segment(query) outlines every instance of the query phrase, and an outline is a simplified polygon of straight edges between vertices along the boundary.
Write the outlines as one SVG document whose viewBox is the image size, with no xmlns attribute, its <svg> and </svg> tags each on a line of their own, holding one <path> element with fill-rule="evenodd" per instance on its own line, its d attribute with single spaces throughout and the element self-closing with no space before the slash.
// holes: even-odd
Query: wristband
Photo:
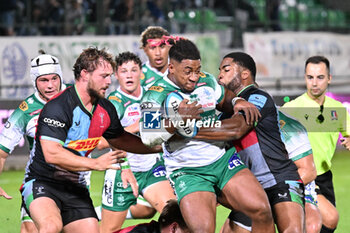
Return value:
<svg viewBox="0 0 350 233">
<path fill-rule="evenodd" d="M 233 107 L 235 106 L 237 100 L 246 100 L 244 98 L 238 97 L 234 97 L 231 102 Z"/>
<path fill-rule="evenodd" d="M 125 157 L 124 162 L 120 163 L 120 166 L 122 170 L 125 169 L 130 169 L 130 165 L 127 158 L 126 159 Z"/>
</svg>

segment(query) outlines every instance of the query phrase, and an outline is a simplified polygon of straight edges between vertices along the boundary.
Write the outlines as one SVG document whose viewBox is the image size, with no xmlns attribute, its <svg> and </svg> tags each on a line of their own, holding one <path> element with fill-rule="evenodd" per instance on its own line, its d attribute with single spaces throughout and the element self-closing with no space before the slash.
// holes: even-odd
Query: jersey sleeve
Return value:
<svg viewBox="0 0 350 233">
<path fill-rule="evenodd" d="M 103 133 L 103 137 L 107 139 L 110 139 L 118 137 L 124 133 L 124 129 L 120 122 L 116 109 L 112 103 L 107 101 L 106 100 L 106 104 L 104 104 L 110 118 L 111 123 L 107 130 Z"/>
<path fill-rule="evenodd" d="M 214 76 L 208 73 L 204 72 L 203 73 L 202 75 L 206 75 L 206 79 L 207 77 L 210 81 L 210 84 L 213 88 L 215 92 L 215 98 L 218 104 L 219 103 L 220 103 L 224 97 L 224 87 L 220 85 Z"/>
<path fill-rule="evenodd" d="M 344 107 L 345 108 L 344 115 L 345 115 L 344 117 L 343 124 L 340 130 L 341 133 L 343 137 L 348 136 L 350 136 L 350 118 L 349 111 Z"/>
<path fill-rule="evenodd" d="M 36 137 L 43 139 L 57 142 L 63 145 L 67 137 L 67 134 L 72 122 L 71 118 L 69 113 L 70 111 L 65 110 L 66 105 L 61 104 L 57 101 L 49 101 L 44 107 L 39 117 Z"/>
<path fill-rule="evenodd" d="M 25 133 L 26 126 L 25 117 L 25 111 L 19 108 L 17 108 L 11 115 L 7 121 L 0 135 L 0 149 L 1 149 L 7 153 L 11 153 L 15 147 L 15 146 L 19 144 L 20 141 Z"/>
<path fill-rule="evenodd" d="M 124 114 L 125 109 L 122 103 L 121 99 L 113 95 L 110 95 L 108 98 L 108 100 L 112 103 L 115 108 L 119 118 L 120 120 L 121 118 Z"/>
</svg>

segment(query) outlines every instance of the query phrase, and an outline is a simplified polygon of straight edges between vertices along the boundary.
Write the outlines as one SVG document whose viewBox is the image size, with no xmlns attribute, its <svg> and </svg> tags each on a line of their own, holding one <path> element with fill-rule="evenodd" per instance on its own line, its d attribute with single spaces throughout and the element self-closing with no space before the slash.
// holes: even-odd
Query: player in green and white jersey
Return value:
<svg viewBox="0 0 350 233">
<path fill-rule="evenodd" d="M 315 165 L 313 159 L 312 149 L 309 140 L 307 131 L 303 125 L 298 121 L 285 113 L 279 108 L 279 119 L 281 131 L 283 137 L 283 141 L 285 145 L 288 152 L 289 158 L 292 159 L 298 168 L 298 172 L 305 186 L 305 217 L 306 233 L 316 233 L 320 232 L 322 225 L 322 217 L 320 212 L 317 206 L 317 194 L 315 190 L 315 180 L 317 173 Z"/>
<path fill-rule="evenodd" d="M 141 35 L 141 49 L 143 49 L 149 60 L 143 64 L 142 67 L 141 85 L 147 89 L 153 85 L 156 81 L 160 79 L 167 74 L 168 64 L 168 53 L 171 46 L 166 42 L 166 38 L 170 36 L 169 32 L 163 28 L 158 26 L 150 26 L 144 30 Z"/>
<path fill-rule="evenodd" d="M 31 96 L 27 97 L 11 115 L 5 125 L 5 126 L 0 135 L 0 156 L 1 160 L 0 167 L 0 174 L 3 169 L 4 162 L 7 157 L 19 143 L 23 136 L 25 136 L 29 144 L 30 151 L 32 150 L 38 117 L 42 109 L 46 102 L 65 88 L 62 75 L 61 67 L 57 58 L 48 54 L 43 54 L 36 57 L 31 61 L 30 76 L 32 80 L 35 91 Z M 32 220 L 28 215 L 23 207 L 21 209 L 21 220 L 22 218 L 21 232 L 38 232 Z M 32 154 L 31 153 L 25 170 L 25 178 L 28 171 L 28 167 L 32 158 Z M 0 193 L 0 196 L 10 197 L 5 193 Z"/>
<path fill-rule="evenodd" d="M 127 153 L 127 158 L 130 165 L 125 167 L 122 163 L 122 171 L 110 170 L 106 170 L 102 200 L 101 232 L 113 232 L 121 228 L 130 207 L 136 204 L 136 198 L 133 194 L 132 187 L 123 188 L 123 183 L 121 177 L 132 171 L 136 178 L 139 192 L 157 211 L 161 212 L 167 201 L 176 198 L 167 178 L 163 161 L 159 153 L 146 155 L 142 154 Z M 141 65 L 141 61 L 135 54 L 128 52 L 120 53 L 116 58 L 116 76 L 120 85 L 118 89 L 110 94 L 108 98 L 113 104 L 116 109 L 122 125 L 128 131 L 132 133 L 139 133 L 139 120 L 141 116 L 140 103 L 145 90 L 140 85 Z"/>
<path fill-rule="evenodd" d="M 222 204 L 231 209 L 239 209 L 253 219 L 253 232 L 275 232 L 270 208 L 267 197 L 262 188 L 254 176 L 241 161 L 234 147 L 226 152 L 223 141 L 209 141 L 183 137 L 174 134 L 181 129 L 174 127 L 175 123 L 160 113 L 164 112 L 163 103 L 169 93 L 176 91 L 185 98 L 178 107 L 179 120 L 195 119 L 217 123 L 215 109 L 232 112 L 231 96 L 216 81 L 212 75 L 200 72 L 201 66 L 199 50 L 191 41 L 181 38 L 173 45 L 169 51 L 170 58 L 167 76 L 155 83 L 146 93 L 142 100 L 141 108 L 143 117 L 140 123 L 141 138 L 146 145 L 154 145 L 163 143 L 163 155 L 168 174 L 175 189 L 183 216 L 191 232 L 215 232 L 215 217 L 217 200 Z M 240 124 L 247 124 L 242 114 L 235 115 Z M 217 126 L 220 131 L 219 124 Z"/>
</svg>

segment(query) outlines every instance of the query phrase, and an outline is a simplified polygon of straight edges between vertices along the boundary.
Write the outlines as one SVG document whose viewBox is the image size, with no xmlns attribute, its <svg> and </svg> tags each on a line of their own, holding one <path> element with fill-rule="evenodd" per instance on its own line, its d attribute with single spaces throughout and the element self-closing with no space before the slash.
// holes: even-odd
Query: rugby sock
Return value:
<svg viewBox="0 0 350 233">
<path fill-rule="evenodd" d="M 130 209 L 129 208 L 126 216 L 126 219 L 134 219 L 131 213 Z"/>
<path fill-rule="evenodd" d="M 321 233 L 332 233 L 336 230 L 334 229 L 332 229 L 325 227 L 323 224 L 320 232 Z"/>
</svg>

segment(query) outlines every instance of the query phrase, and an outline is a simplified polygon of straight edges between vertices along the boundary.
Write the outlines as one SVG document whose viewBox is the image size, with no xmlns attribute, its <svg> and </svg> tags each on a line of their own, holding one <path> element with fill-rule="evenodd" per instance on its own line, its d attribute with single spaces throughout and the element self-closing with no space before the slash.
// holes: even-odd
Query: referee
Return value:
<svg viewBox="0 0 350 233">
<path fill-rule="evenodd" d="M 335 231 L 339 219 L 339 215 L 336 209 L 336 204 L 332 178 L 331 163 L 336 147 L 337 142 L 339 135 L 339 131 L 342 134 L 341 143 L 346 149 L 350 150 L 350 141 L 349 137 L 350 131 L 350 119 L 345 107 L 338 101 L 326 96 L 326 92 L 331 80 L 329 60 L 322 56 L 313 56 L 308 58 L 305 64 L 305 79 L 307 92 L 288 103 L 283 106 L 284 111 L 295 117 L 306 127 L 313 152 L 314 160 L 317 171 L 316 188 L 318 204 L 322 217 L 322 225 L 321 233 L 330 233 Z"/>
</svg>

